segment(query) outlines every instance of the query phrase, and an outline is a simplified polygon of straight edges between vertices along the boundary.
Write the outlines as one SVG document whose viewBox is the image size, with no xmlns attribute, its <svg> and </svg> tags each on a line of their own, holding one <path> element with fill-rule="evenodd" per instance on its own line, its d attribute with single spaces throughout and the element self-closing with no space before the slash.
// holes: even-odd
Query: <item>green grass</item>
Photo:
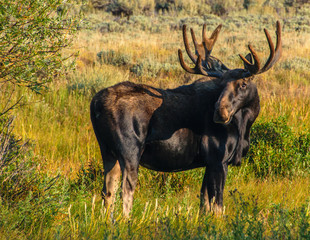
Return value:
<svg viewBox="0 0 310 240">
<path fill-rule="evenodd" d="M 17 88 L 12 97 L 12 102 L 22 96 L 25 104 L 11 113 L 16 116 L 13 133 L 16 139 L 30 140 L 26 148 L 0 176 L 1 189 L 19 189 L 24 193 L 16 197 L 13 191 L 0 194 L 0 239 L 233 239 L 309 239 L 310 235 L 310 148 L 310 84 L 309 59 L 310 47 L 308 23 L 309 17 L 300 15 L 294 16 L 289 13 L 285 19 L 271 11 L 261 17 L 252 8 L 250 16 L 244 17 L 243 12 L 232 14 L 222 18 L 212 15 L 203 15 L 195 17 L 180 13 L 170 16 L 134 16 L 128 20 L 122 19 L 114 22 L 112 17 L 106 14 L 91 12 L 87 17 L 93 28 L 81 30 L 71 51 L 80 50 L 77 60 L 77 69 L 69 75 L 62 76 L 49 84 L 49 90 L 41 95 L 22 89 Z M 261 112 L 252 130 L 252 146 L 241 167 L 230 168 L 224 195 L 225 212 L 218 217 L 210 213 L 199 215 L 199 193 L 204 171 L 199 169 L 178 173 L 163 174 L 141 168 L 131 219 L 127 220 L 122 217 L 121 200 L 118 194 L 114 216 L 110 218 L 103 206 L 100 194 L 103 182 L 103 177 L 101 157 L 89 117 L 89 104 L 94 93 L 105 87 L 127 80 L 164 88 L 172 88 L 193 81 L 200 77 L 187 74 L 178 66 L 177 49 L 183 47 L 180 25 L 186 23 L 195 29 L 196 35 L 200 36 L 201 24 L 207 22 L 209 32 L 219 23 L 223 23 L 223 29 L 212 54 L 229 66 L 242 67 L 237 53 L 247 53 L 247 45 L 250 41 L 263 59 L 267 56 L 268 46 L 262 29 L 267 26 L 274 40 L 275 21 L 278 17 L 284 23 L 283 36 L 283 54 L 280 62 L 269 72 L 255 77 L 261 99 Z M 11 87 L 5 86 L 0 97 L 1 108 L 9 96 Z M 19 178 L 12 178 L 19 168 Z M 101 60 L 97 58 L 99 52 L 102 56 Z"/>
</svg>

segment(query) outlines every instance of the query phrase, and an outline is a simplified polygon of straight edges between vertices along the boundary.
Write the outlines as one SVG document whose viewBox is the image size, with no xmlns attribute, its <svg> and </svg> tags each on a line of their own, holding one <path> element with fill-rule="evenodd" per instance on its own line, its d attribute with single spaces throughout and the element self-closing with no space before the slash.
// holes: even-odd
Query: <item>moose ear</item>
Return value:
<svg viewBox="0 0 310 240">
<path fill-rule="evenodd" d="M 252 55 L 253 54 L 249 53 L 245 56 L 246 61 L 247 60 L 252 64 L 253 64 L 253 60 Z M 244 61 L 244 67 L 246 70 L 246 65 Z"/>
</svg>

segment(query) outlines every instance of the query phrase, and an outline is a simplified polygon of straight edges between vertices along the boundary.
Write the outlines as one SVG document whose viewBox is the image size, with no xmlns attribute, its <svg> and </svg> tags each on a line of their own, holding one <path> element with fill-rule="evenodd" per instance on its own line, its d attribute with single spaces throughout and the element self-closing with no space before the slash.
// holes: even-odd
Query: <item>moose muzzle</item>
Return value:
<svg viewBox="0 0 310 240">
<path fill-rule="evenodd" d="M 214 113 L 213 120 L 215 123 L 225 124 L 225 125 L 229 124 L 232 118 L 233 113 L 232 108 L 229 103 L 228 105 L 222 98 L 222 101 L 215 104 L 215 109 Z"/>
</svg>

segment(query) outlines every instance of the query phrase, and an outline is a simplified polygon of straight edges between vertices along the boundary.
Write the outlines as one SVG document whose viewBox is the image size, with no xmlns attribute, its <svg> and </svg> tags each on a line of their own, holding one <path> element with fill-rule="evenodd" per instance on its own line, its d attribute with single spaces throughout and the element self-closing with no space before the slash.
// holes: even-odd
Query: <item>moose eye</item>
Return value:
<svg viewBox="0 0 310 240">
<path fill-rule="evenodd" d="M 241 89 L 245 89 L 247 86 L 248 85 L 244 82 L 240 85 Z"/>
</svg>

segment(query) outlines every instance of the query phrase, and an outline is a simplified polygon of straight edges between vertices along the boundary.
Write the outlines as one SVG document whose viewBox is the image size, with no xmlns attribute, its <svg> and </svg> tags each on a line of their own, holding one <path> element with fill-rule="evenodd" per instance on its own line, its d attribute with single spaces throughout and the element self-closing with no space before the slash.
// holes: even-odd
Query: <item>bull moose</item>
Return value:
<svg viewBox="0 0 310 240">
<path fill-rule="evenodd" d="M 212 200 L 214 208 L 220 210 L 223 205 L 223 192 L 228 169 L 228 165 L 241 165 L 241 159 L 248 151 L 250 143 L 250 129 L 260 111 L 260 101 L 256 85 L 252 81 L 255 75 L 265 72 L 273 66 L 281 56 L 282 48 L 280 23 L 276 22 L 276 48 L 267 30 L 264 30 L 270 49 L 270 54 L 263 68 L 254 49 L 249 45 L 249 54 L 245 57 L 239 55 L 244 64 L 244 69 L 229 69 L 218 59 L 210 55 L 216 41 L 222 25 L 217 26 L 209 39 L 206 34 L 206 24 L 204 24 L 202 34 L 202 43 L 198 43 L 192 28 L 191 33 L 195 49 L 195 55 L 191 52 L 185 24 L 183 28 L 183 39 L 186 52 L 195 65 L 192 69 L 184 62 L 182 51 L 178 51 L 179 60 L 183 69 L 189 73 L 207 76 L 188 85 L 181 86 L 177 88 L 164 90 L 147 85 L 128 82 L 123 82 L 99 91 L 92 99 L 90 109 L 93 128 L 99 144 L 103 161 L 104 171 L 104 185 L 102 192 L 106 207 L 112 210 L 119 179 L 122 174 L 123 215 L 129 217 L 133 202 L 133 195 L 137 184 L 139 164 L 151 170 L 166 172 L 177 172 L 201 167 L 205 167 L 205 172 L 202 184 L 200 210 L 205 211 L 210 209 Z"/>
</svg>

